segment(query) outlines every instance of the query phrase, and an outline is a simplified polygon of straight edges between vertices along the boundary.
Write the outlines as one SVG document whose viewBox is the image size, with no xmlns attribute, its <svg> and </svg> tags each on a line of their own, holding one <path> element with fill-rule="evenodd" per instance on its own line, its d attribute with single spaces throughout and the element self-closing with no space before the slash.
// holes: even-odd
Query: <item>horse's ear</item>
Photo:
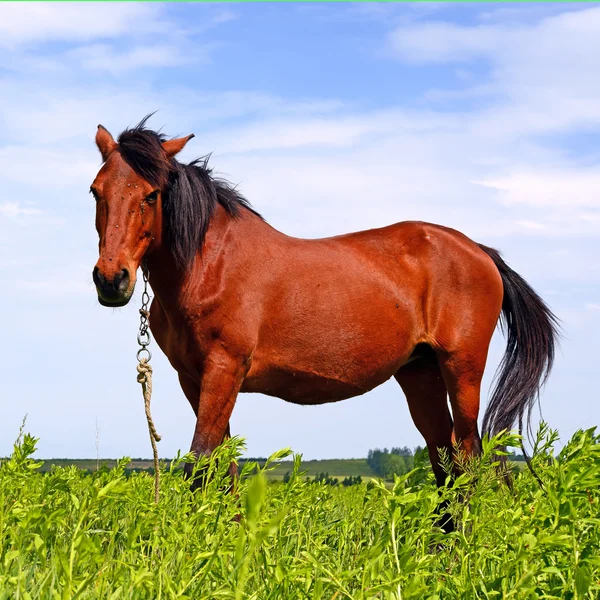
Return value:
<svg viewBox="0 0 600 600">
<path fill-rule="evenodd" d="M 195 137 L 195 134 L 188 135 L 190 136 L 169 140 L 162 142 L 163 149 L 164 149 L 169 159 L 173 158 L 177 154 L 183 149 L 189 140 Z"/>
<path fill-rule="evenodd" d="M 95 140 L 99 150 L 102 156 L 103 161 L 106 161 L 111 152 L 117 147 L 117 144 L 108 130 L 101 125 L 98 125 L 98 128 Z"/>
</svg>

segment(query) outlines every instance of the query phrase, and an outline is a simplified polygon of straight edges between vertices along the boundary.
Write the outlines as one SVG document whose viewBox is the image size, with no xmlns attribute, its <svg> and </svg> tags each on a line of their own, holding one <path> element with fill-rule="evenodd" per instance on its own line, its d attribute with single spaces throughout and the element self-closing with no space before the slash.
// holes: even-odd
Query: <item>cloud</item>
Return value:
<svg viewBox="0 0 600 600">
<path fill-rule="evenodd" d="M 0 259 L 0 269 L 18 268 L 26 266 L 30 266 L 35 265 L 40 263 L 40 256 L 30 256 L 28 257 L 12 257 L 4 258 L 4 257 Z"/>
<path fill-rule="evenodd" d="M 28 294 L 38 297 L 67 298 L 71 298 L 76 295 L 93 298 L 93 286 L 89 283 L 74 279 L 69 279 L 61 276 L 53 279 L 29 280 L 17 279 L 12 283 L 16 288 Z"/>
<path fill-rule="evenodd" d="M 557 12 L 556 8 L 532 11 L 518 7 L 507 14 L 504 8 L 478 14 L 474 25 L 442 21 L 406 22 L 395 28 L 388 38 L 388 49 L 400 61 L 411 65 L 428 66 L 454 65 L 469 75 L 459 77 L 446 89 L 432 88 L 423 95 L 429 104 L 465 101 L 474 103 L 470 114 L 452 113 L 460 123 L 462 139 L 458 147 L 464 154 L 464 163 L 477 163 L 484 176 L 471 181 L 493 192 L 496 202 L 517 209 L 514 224 L 526 235 L 598 235 L 600 228 L 596 211 L 600 209 L 598 157 L 576 138 L 582 131 L 588 135 L 600 130 L 600 81 L 595 75 L 595 56 L 600 53 L 600 7 Z"/>
<path fill-rule="evenodd" d="M 50 6 L 43 3 L 31 2 L 20 6 L 0 5 L 0 55 L 6 69 L 20 73 L 60 76 L 68 80 L 75 70 L 86 72 L 108 72 L 114 77 L 126 75 L 133 70 L 148 69 L 152 70 L 210 63 L 212 52 L 221 47 L 220 43 L 203 41 L 200 34 L 237 18 L 236 12 L 216 6 L 199 7 L 203 18 L 189 23 L 172 18 L 168 7 L 162 4 L 145 3 L 116 5 L 97 3 L 86 5 L 60 3 Z M 43 44 L 44 53 L 35 52 Z"/>
<path fill-rule="evenodd" d="M 103 3 L 50 5 L 43 2 L 31 2 L 26 4 L 0 4 L 0 47 L 14 48 L 20 45 L 28 45 L 56 41 L 87 41 L 102 38 L 119 38 L 124 36 L 158 33 L 162 31 L 161 17 L 164 11 L 160 5 L 150 3 L 122 4 Z"/>
<path fill-rule="evenodd" d="M 13 218 L 21 216 L 29 216 L 40 215 L 44 212 L 36 208 L 26 207 L 22 207 L 16 202 L 5 202 L 2 204 L 0 204 L 0 214 Z"/>
<path fill-rule="evenodd" d="M 526 229 L 533 230 L 543 230 L 547 228 L 544 224 L 533 221 L 527 220 L 520 220 L 516 222 L 516 224 Z"/>
<path fill-rule="evenodd" d="M 600 221 L 600 212 L 585 212 L 578 214 L 579 218 L 583 221 L 588 221 L 595 222 Z"/>
<path fill-rule="evenodd" d="M 58 147 L 52 148 L 45 147 L 41 144 L 25 144 L 18 146 L 12 146 L 0 147 L 0 177 L 4 183 L 4 189 L 0 190 L 0 199 L 7 194 L 6 185 L 10 182 L 17 183 L 22 191 L 31 187 L 41 188 L 46 193 L 52 189 L 63 190 L 77 185 L 90 187 L 91 179 L 100 166 L 99 156 L 91 144 L 94 140 L 90 140 L 90 146 L 87 151 L 82 153 L 81 149 L 73 145 L 67 145 L 62 149 Z M 31 163 L 34 155 L 36 161 Z"/>
<path fill-rule="evenodd" d="M 212 19 L 209 22 L 210 26 L 216 25 L 236 20 L 240 16 L 235 12 L 228 9 L 222 9 L 214 15 Z"/>
<path fill-rule="evenodd" d="M 417 65 L 472 64 L 476 61 L 484 61 L 488 68 L 483 80 L 480 76 L 471 87 L 450 92 L 464 96 L 469 93 L 487 97 L 489 104 L 472 123 L 473 133 L 485 131 L 493 139 L 563 131 L 568 129 L 600 127 L 600 112 L 598 100 L 600 93 L 600 79 L 592 75 L 596 68 L 596 57 L 600 52 L 600 7 L 576 10 L 541 18 L 533 23 L 520 23 L 508 25 L 504 23 L 463 25 L 441 21 L 405 24 L 395 29 L 388 38 L 388 47 L 391 54 L 405 63 Z M 438 89 L 431 97 L 445 97 Z M 481 72 L 481 64 L 476 67 Z"/>
<path fill-rule="evenodd" d="M 596 168 L 582 168 L 556 169 L 549 171 L 542 169 L 535 172 L 516 172 L 503 177 L 489 179 L 476 182 L 481 185 L 501 191 L 501 200 L 508 204 L 523 204 L 541 208 L 548 207 L 569 209 L 576 208 L 600 208 L 600 170 Z M 591 221 L 598 220 L 598 215 L 591 213 L 583 213 L 579 216 L 584 220 Z"/>
<path fill-rule="evenodd" d="M 382 140 L 395 135 L 431 134 L 435 133 L 443 136 L 445 132 L 459 131 L 459 121 L 452 115 L 441 115 L 427 111 L 392 110 L 355 112 L 339 103 L 339 109 L 336 113 L 320 116 L 310 114 L 304 115 L 299 118 L 290 113 L 283 118 L 271 117 L 265 118 L 243 125 L 236 126 L 235 131 L 226 132 L 220 131 L 218 136 L 214 136 L 214 142 L 222 152 L 248 152 L 268 149 L 325 148 L 351 147 L 377 139 Z"/>
<path fill-rule="evenodd" d="M 308 118 L 295 120 L 291 119 L 268 119 L 237 128 L 236 135 L 225 135 L 225 144 L 220 145 L 224 151 L 241 153 L 259 150 L 274 149 L 292 149 L 306 147 L 346 147 L 354 145 L 368 134 L 381 133 L 386 130 L 385 120 L 380 120 L 371 116 L 364 118 Z"/>
<path fill-rule="evenodd" d="M 22 205 L 21 203 L 13 201 L 0 202 L 0 215 L 5 217 L 12 222 L 17 222 L 21 224 L 38 224 L 42 223 L 46 225 L 62 225 L 66 222 L 64 218 L 57 216 L 49 215 L 44 211 L 29 205 Z"/>
<path fill-rule="evenodd" d="M 391 51 L 401 60 L 415 64 L 466 62 L 484 57 L 496 65 L 512 64 L 521 59 L 522 68 L 529 69 L 533 62 L 544 61 L 545 68 L 538 74 L 538 78 L 546 78 L 548 72 L 572 67 L 573 54 L 577 53 L 583 61 L 582 68 L 594 63 L 594 50 L 600 47 L 598 32 L 600 28 L 600 8 L 595 7 L 584 10 L 575 10 L 545 17 L 534 23 L 508 25 L 504 23 L 464 25 L 441 21 L 431 21 L 403 24 L 391 33 L 388 40 Z M 557 36 L 563 36 L 559 45 L 555 43 Z M 524 55 L 523 50 L 530 51 Z"/>
<path fill-rule="evenodd" d="M 511 37 L 511 32 L 500 26 L 485 26 L 469 27 L 443 22 L 426 22 L 421 24 L 403 25 L 394 31 L 389 40 L 391 50 L 400 59 L 411 64 L 439 64 L 470 61 L 482 56 L 492 55 L 500 45 L 504 46 L 504 41 L 507 36 Z"/>
<path fill-rule="evenodd" d="M 136 46 L 120 51 L 106 44 L 95 44 L 77 48 L 69 52 L 66 57 L 75 61 L 84 69 L 95 71 L 105 71 L 115 75 L 121 75 L 134 69 L 151 68 L 155 69 L 195 63 L 209 63 L 209 47 L 200 48 L 196 47 L 191 52 L 181 45 L 160 44 Z"/>
</svg>

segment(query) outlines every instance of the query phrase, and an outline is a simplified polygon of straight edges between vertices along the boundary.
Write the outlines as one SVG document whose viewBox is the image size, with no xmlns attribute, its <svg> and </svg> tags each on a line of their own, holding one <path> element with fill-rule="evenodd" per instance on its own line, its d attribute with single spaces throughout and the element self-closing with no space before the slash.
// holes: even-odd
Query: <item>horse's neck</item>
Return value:
<svg viewBox="0 0 600 600">
<path fill-rule="evenodd" d="M 172 253 L 165 240 L 147 256 L 147 262 L 150 284 L 160 304 L 168 314 L 185 312 L 188 304 L 195 305 L 201 302 L 204 293 L 210 295 L 211 291 L 207 279 L 213 280 L 219 259 L 223 256 L 226 245 L 234 243 L 238 250 L 245 237 L 244 231 L 248 228 L 253 228 L 260 225 L 269 226 L 249 211 L 242 209 L 244 213 L 238 218 L 231 218 L 222 207 L 218 205 L 209 225 L 204 242 L 195 259 L 187 269 L 183 270 L 177 266 Z"/>
</svg>

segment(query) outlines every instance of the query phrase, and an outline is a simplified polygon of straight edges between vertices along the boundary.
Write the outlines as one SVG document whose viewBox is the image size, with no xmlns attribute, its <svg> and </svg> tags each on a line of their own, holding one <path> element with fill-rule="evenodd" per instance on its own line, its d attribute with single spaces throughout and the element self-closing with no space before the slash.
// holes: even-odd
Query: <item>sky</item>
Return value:
<svg viewBox="0 0 600 600">
<path fill-rule="evenodd" d="M 541 414 L 565 443 L 576 430 L 600 424 L 596 358 L 600 327 L 600 83 L 596 63 L 600 52 L 600 4 L 435 4 L 316 4 L 0 3 L 0 311 L 2 337 L 0 344 L 0 456 L 9 454 L 25 414 L 28 431 L 40 439 L 38 457 L 146 457 L 151 455 L 141 393 L 136 378 L 136 342 L 140 289 L 125 309 L 107 309 L 98 304 L 90 274 L 98 256 L 94 201 L 87 191 L 102 163 L 93 139 L 99 122 L 115 134 L 155 110 L 149 125 L 172 136 L 196 134 L 179 157 L 188 161 L 211 152 L 214 170 L 234 183 L 271 225 L 291 235 L 314 238 L 415 219 L 447 225 L 502 251 L 507 262 L 530 282 L 562 320 L 563 335 L 554 370 L 540 400 Z M 393 380 L 362 397 L 318 407 L 301 407 L 260 395 L 241 394 L 232 417 L 232 433 L 245 437 L 248 456 L 266 456 L 285 446 L 311 458 L 365 457 L 369 448 L 422 445 L 399 387 Z M 188 449 L 196 421 L 167 360 L 153 343 L 153 413 L 163 458 Z M 493 339 L 484 381 L 483 404 L 506 342 L 499 332 Z"/>
</svg>

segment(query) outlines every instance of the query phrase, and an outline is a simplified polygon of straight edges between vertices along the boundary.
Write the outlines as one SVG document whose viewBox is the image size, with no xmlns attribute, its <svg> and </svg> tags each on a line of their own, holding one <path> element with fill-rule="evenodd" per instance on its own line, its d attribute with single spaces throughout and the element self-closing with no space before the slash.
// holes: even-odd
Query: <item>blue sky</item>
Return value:
<svg viewBox="0 0 600 600">
<path fill-rule="evenodd" d="M 0 275 L 2 317 L 0 455 L 8 453 L 25 413 L 30 431 L 40 438 L 40 457 L 96 456 L 96 426 L 101 456 L 149 456 L 150 450 L 135 366 L 139 289 L 132 304 L 118 311 L 98 306 L 90 274 L 98 255 L 93 202 L 87 191 L 101 161 L 92 139 L 100 122 L 115 134 L 155 109 L 152 125 L 172 135 L 197 134 L 181 156 L 187 160 L 212 151 L 214 169 L 234 182 L 273 226 L 296 236 L 318 237 L 415 218 L 447 225 L 504 252 L 506 260 L 542 294 L 563 321 L 564 335 L 555 370 L 540 400 L 544 417 L 566 440 L 576 429 L 600 423 L 596 384 L 596 341 L 600 336 L 600 267 L 598 263 L 600 220 L 600 81 L 596 73 L 600 49 L 600 6 L 596 4 L 146 4 L 2 3 L 0 7 Z M 286 445 L 308 457 L 364 457 L 370 447 L 422 444 L 395 381 L 362 397 L 321 407 L 300 407 L 258 395 L 241 395 L 232 418 L 232 431 L 247 438 L 248 455 L 267 455 Z M 189 447 L 195 421 L 169 364 L 154 345 L 154 417 L 163 439 L 159 449 L 163 457 Z M 485 393 L 505 346 L 499 333 L 493 340 L 485 380 Z"/>
</svg>

